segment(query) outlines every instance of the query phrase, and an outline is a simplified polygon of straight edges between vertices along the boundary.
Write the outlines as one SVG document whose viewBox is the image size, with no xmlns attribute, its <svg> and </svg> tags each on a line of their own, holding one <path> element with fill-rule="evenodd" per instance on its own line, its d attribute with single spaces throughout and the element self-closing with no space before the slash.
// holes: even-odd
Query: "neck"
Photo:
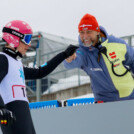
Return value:
<svg viewBox="0 0 134 134">
<path fill-rule="evenodd" d="M 6 45 L 5 47 L 10 49 L 11 50 L 15 51 L 15 48 L 11 47 L 10 45 Z"/>
<path fill-rule="evenodd" d="M 3 52 L 7 54 L 17 60 L 19 56 L 19 58 L 22 58 L 22 54 L 20 53 L 16 50 L 14 50 L 16 49 L 9 46 L 7 46 L 3 48 Z"/>
</svg>

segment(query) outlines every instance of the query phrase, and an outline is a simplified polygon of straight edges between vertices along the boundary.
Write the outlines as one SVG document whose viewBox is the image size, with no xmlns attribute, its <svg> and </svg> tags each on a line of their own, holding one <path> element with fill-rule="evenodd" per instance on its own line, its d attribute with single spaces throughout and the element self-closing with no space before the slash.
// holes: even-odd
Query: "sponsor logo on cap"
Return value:
<svg viewBox="0 0 134 134">
<path fill-rule="evenodd" d="M 12 31 L 12 35 L 13 34 L 22 38 L 23 36 L 23 35 L 15 31 Z"/>
<path fill-rule="evenodd" d="M 82 30 L 88 30 L 88 28 L 82 28 Z"/>
<path fill-rule="evenodd" d="M 84 24 L 79 27 L 85 27 L 90 26 L 91 27 L 93 25 L 86 25 Z"/>
<path fill-rule="evenodd" d="M 12 29 L 19 31 L 19 28 L 11 26 L 11 30 Z"/>
</svg>

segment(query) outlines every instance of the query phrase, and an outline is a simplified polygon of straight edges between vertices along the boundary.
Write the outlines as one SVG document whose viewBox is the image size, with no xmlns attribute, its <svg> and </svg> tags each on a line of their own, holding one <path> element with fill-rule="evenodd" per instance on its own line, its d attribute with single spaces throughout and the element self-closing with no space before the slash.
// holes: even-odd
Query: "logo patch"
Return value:
<svg viewBox="0 0 134 134">
<path fill-rule="evenodd" d="M 90 68 L 91 71 L 104 71 L 100 68 Z"/>
<path fill-rule="evenodd" d="M 24 84 L 24 73 L 22 69 L 22 68 L 19 69 L 20 75 L 21 79 L 22 78 Z"/>
<path fill-rule="evenodd" d="M 119 64 L 116 64 L 112 67 L 116 67 L 120 65 L 120 62 Z"/>
<path fill-rule="evenodd" d="M 116 52 L 111 52 L 113 53 L 109 53 L 109 56 L 113 59 L 115 59 L 117 57 L 115 53 Z"/>
<path fill-rule="evenodd" d="M 79 27 L 85 27 L 90 26 L 91 27 L 93 25 L 86 25 L 84 24 Z"/>
</svg>

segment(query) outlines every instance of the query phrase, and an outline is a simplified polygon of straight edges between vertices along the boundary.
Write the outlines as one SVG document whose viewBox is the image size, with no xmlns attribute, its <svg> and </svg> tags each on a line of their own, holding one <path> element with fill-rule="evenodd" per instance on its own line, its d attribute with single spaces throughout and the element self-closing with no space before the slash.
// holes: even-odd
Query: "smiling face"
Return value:
<svg viewBox="0 0 134 134">
<path fill-rule="evenodd" d="M 95 46 L 96 42 L 97 44 L 99 32 L 92 30 L 84 30 L 79 32 L 81 41 L 83 42 L 86 47 L 90 47 L 91 45 L 94 46 Z"/>
<path fill-rule="evenodd" d="M 18 51 L 23 55 L 25 55 L 27 51 L 29 48 L 30 46 L 31 48 L 31 44 L 27 45 L 24 43 L 20 41 L 20 43 L 18 47 L 17 48 Z"/>
</svg>

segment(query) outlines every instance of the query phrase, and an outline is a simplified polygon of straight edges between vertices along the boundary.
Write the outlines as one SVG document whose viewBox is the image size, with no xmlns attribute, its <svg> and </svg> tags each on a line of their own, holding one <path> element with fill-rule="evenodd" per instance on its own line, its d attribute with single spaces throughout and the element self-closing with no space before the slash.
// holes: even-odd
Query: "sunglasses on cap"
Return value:
<svg viewBox="0 0 134 134">
<path fill-rule="evenodd" d="M 15 30 L 8 28 L 4 27 L 2 31 L 3 32 L 9 33 L 18 37 L 22 40 L 21 41 L 27 45 L 29 45 L 31 42 L 32 34 L 23 34 Z"/>
</svg>

